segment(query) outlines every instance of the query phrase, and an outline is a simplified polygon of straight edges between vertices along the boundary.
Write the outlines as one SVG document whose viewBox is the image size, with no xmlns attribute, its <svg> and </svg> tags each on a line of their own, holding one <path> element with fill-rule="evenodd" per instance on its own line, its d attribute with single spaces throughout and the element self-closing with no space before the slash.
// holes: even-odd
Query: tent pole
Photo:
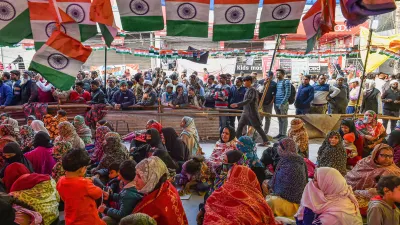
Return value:
<svg viewBox="0 0 400 225">
<path fill-rule="evenodd" d="M 105 46 L 105 57 L 104 61 L 105 60 L 104 62 L 105 66 L 104 64 L 105 69 L 104 82 L 104 88 L 106 91 L 107 83 L 107 68 L 106 70 L 107 66 L 107 46 Z"/>
</svg>

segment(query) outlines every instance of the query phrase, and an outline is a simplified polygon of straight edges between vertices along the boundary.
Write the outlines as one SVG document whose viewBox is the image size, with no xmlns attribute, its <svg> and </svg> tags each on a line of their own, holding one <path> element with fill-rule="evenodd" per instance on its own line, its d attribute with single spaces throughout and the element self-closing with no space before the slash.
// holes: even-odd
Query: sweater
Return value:
<svg viewBox="0 0 400 225">
<path fill-rule="evenodd" d="M 105 104 L 106 102 L 105 95 L 103 91 L 99 88 L 98 89 L 94 91 L 91 93 L 92 99 L 90 103 L 93 104 Z"/>
<path fill-rule="evenodd" d="M 272 102 L 273 104 L 274 99 L 277 89 L 277 84 L 276 82 L 271 80 L 266 94 L 264 100 L 264 101 L 262 104 L 265 106 L 270 105 Z M 265 80 L 262 80 L 258 82 L 260 84 L 258 88 L 257 89 L 259 93 L 259 99 L 261 100 L 265 87 L 264 84 Z"/>
<path fill-rule="evenodd" d="M 233 85 L 231 88 L 230 94 L 229 97 L 229 104 L 238 103 L 243 101 L 245 93 L 246 93 L 247 89 L 246 87 L 242 86 L 238 88 L 236 85 Z M 241 107 L 240 109 L 242 109 Z"/>
<path fill-rule="evenodd" d="M 224 85 L 218 84 L 215 88 L 215 92 L 214 96 L 215 100 L 215 107 L 218 108 L 228 108 L 228 99 L 230 91 L 230 86 L 226 84 Z"/>
<path fill-rule="evenodd" d="M 133 92 L 130 90 L 123 92 L 119 90 L 118 89 L 113 95 L 111 103 L 112 106 L 115 106 L 115 104 L 120 104 L 122 109 L 126 109 L 130 106 L 134 105 L 136 101 Z"/>
<path fill-rule="evenodd" d="M 70 96 L 69 100 L 72 102 L 86 102 L 91 100 L 91 96 L 89 92 L 85 90 L 84 90 L 82 94 L 81 94 L 74 90 L 72 90 L 70 94 Z M 80 100 L 81 96 L 84 100 Z"/>
<path fill-rule="evenodd" d="M 291 94 L 291 85 L 290 80 L 284 79 L 282 80 L 278 80 L 277 82 L 277 86 L 275 102 L 274 103 L 279 106 L 279 105 L 286 104 Z"/>
<path fill-rule="evenodd" d="M 325 84 L 321 85 L 317 83 L 316 82 L 313 86 L 314 90 L 314 98 L 312 102 L 312 104 L 322 105 L 327 103 L 328 102 L 326 98 L 327 98 L 329 94 L 330 99 L 335 97 L 340 93 L 340 89 L 336 88 L 336 87 Z M 329 93 L 332 92 L 331 94 Z"/>
<path fill-rule="evenodd" d="M 306 109 L 310 108 L 310 105 L 314 98 L 314 88 L 310 85 L 300 85 L 299 89 L 298 90 L 295 102 L 295 107 L 299 109 Z"/>
<path fill-rule="evenodd" d="M 21 100 L 21 80 L 16 80 L 18 81 L 13 81 L 12 91 L 13 91 L 12 105 L 19 105 Z"/>
<path fill-rule="evenodd" d="M 391 88 L 389 88 L 382 96 L 382 100 L 384 100 L 384 101 L 383 109 L 391 111 L 397 111 L 397 113 L 400 109 L 400 103 L 394 103 L 395 100 L 400 101 L 400 92 L 398 89 L 395 91 Z M 390 99 L 393 101 L 391 102 L 384 102 L 388 99 Z"/>
<path fill-rule="evenodd" d="M 383 201 L 381 196 L 377 196 L 377 197 L 372 198 L 368 205 L 367 222 L 368 225 L 396 225 L 400 224 L 400 211 L 396 206 L 392 206 L 388 205 L 385 201 Z"/>
<path fill-rule="evenodd" d="M 3 106 L 7 106 L 11 105 L 13 98 L 13 93 L 11 87 L 5 84 L 1 84 L 0 87 L 0 105 Z"/>
<path fill-rule="evenodd" d="M 21 85 L 21 98 L 22 104 L 36 102 L 38 101 L 38 88 L 36 84 L 36 83 L 31 80 L 28 80 L 26 83 Z"/>
<path fill-rule="evenodd" d="M 132 185 L 131 186 L 129 182 L 118 195 L 118 193 L 114 193 L 108 197 L 111 201 L 118 202 L 119 208 L 119 209 L 110 208 L 106 207 L 104 211 L 104 214 L 118 221 L 124 217 L 132 213 L 133 210 L 138 203 L 142 200 L 143 196 L 143 195 L 139 193 L 135 187 L 135 186 Z"/>
</svg>

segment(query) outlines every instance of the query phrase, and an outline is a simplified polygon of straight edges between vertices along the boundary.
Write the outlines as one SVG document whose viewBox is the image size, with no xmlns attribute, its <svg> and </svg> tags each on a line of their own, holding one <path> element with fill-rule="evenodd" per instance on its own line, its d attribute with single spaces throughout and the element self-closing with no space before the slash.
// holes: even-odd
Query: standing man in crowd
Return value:
<svg viewBox="0 0 400 225">
<path fill-rule="evenodd" d="M 209 75 L 205 88 L 205 107 L 210 108 L 214 108 L 215 106 L 215 99 L 214 97 L 216 84 L 214 83 L 215 79 L 215 76 L 213 75 Z"/>
<path fill-rule="evenodd" d="M 12 102 L 13 98 L 12 88 L 8 85 L 2 82 L 4 81 L 0 80 L 0 106 L 3 110 L 6 106 L 10 106 Z"/>
<path fill-rule="evenodd" d="M 387 77 L 387 74 L 386 74 L 382 72 L 381 72 L 376 76 L 375 81 L 375 88 L 376 88 L 381 92 L 379 93 L 383 94 L 383 87 L 385 84 L 387 80 L 386 81 Z"/>
<path fill-rule="evenodd" d="M 348 105 L 346 110 L 346 114 L 352 114 L 357 111 L 358 108 L 361 104 L 363 100 L 363 94 L 364 93 L 360 92 L 360 79 L 358 78 L 352 78 L 350 82 L 351 88 L 352 88 L 349 93 L 349 97 L 350 101 L 349 100 Z M 357 104 L 358 101 L 358 106 Z"/>
<path fill-rule="evenodd" d="M 235 85 L 232 85 L 229 96 L 229 104 L 232 104 L 242 102 L 247 89 L 243 85 L 243 79 L 242 77 L 238 77 L 236 80 Z M 235 126 L 236 116 L 231 116 L 230 119 L 230 123 L 231 127 L 235 128 Z M 240 120 L 240 116 L 238 116 L 238 121 Z M 243 108 L 238 108 L 241 110 L 243 110 Z"/>
<path fill-rule="evenodd" d="M 12 85 L 13 97 L 11 105 L 19 105 L 21 100 L 21 86 L 20 73 L 18 70 L 14 70 L 10 72 L 11 76 L 11 79 L 13 83 Z"/>
<path fill-rule="evenodd" d="M 9 85 L 12 89 L 12 84 L 11 77 L 10 73 L 6 72 L 3 72 L 3 74 L 2 79 L 4 84 Z"/>
<path fill-rule="evenodd" d="M 137 101 L 141 101 L 143 97 L 143 93 L 144 89 L 143 85 L 144 81 L 144 77 L 143 77 L 142 73 L 137 73 L 136 75 L 135 73 L 134 80 L 136 81 L 135 88 L 134 86 L 135 91 L 134 93 Z"/>
<path fill-rule="evenodd" d="M 303 75 L 302 78 L 302 84 L 299 86 L 298 91 L 294 105 L 295 105 L 296 109 L 296 115 L 302 115 L 307 114 L 310 112 L 311 104 L 314 98 L 314 89 L 310 84 L 311 76 L 309 75 Z"/>
<path fill-rule="evenodd" d="M 272 71 L 268 71 L 268 75 L 265 79 L 260 81 L 260 86 L 258 89 L 259 94 L 259 98 L 262 99 L 262 98 L 265 88 L 268 88 L 263 102 L 261 103 L 263 108 L 263 112 L 266 113 L 272 114 L 272 112 L 275 96 L 277 89 L 277 84 L 273 79 L 274 76 Z M 265 121 L 264 122 L 264 130 L 265 134 L 268 134 L 270 126 L 271 118 L 270 116 L 264 116 Z M 268 87 L 266 85 L 268 84 L 268 80 L 270 80 Z"/>
<path fill-rule="evenodd" d="M 314 91 L 314 97 L 311 108 L 310 113 L 313 114 L 326 114 L 328 101 L 335 97 L 340 93 L 339 89 L 333 86 L 331 86 L 325 83 L 326 82 L 326 78 L 324 74 L 320 74 L 318 77 L 318 82 L 313 85 Z"/>
<path fill-rule="evenodd" d="M 349 95 L 349 90 L 348 86 L 344 83 L 344 77 L 340 75 L 339 74 L 336 78 L 336 83 L 332 86 L 334 86 L 340 90 L 339 94 L 333 98 L 331 102 L 329 102 L 331 110 L 331 114 L 345 114 L 346 112 L 346 107 L 348 103 Z"/>
<path fill-rule="evenodd" d="M 32 80 L 31 73 L 30 71 L 24 71 L 23 76 L 24 79 L 23 80 L 21 84 L 21 98 L 22 104 L 29 104 L 33 102 L 37 102 L 38 100 L 38 88 L 35 81 Z"/>
<path fill-rule="evenodd" d="M 291 94 L 291 85 L 290 80 L 284 79 L 285 73 L 286 72 L 282 69 L 278 69 L 277 71 L 276 69 L 277 83 L 277 87 L 276 96 L 274 104 L 274 108 L 277 115 L 287 115 L 288 111 L 289 105 L 288 101 Z M 286 137 L 288 125 L 288 118 L 284 118 L 280 117 L 278 118 L 279 126 L 279 133 L 278 135 L 273 138 L 275 139 L 279 139 L 285 137 Z"/>
<path fill-rule="evenodd" d="M 390 83 L 390 89 L 383 93 L 382 98 L 383 104 L 383 115 L 391 116 L 395 117 L 399 117 L 400 103 L 400 92 L 398 86 L 399 82 L 396 80 L 391 80 Z M 391 124 L 391 131 L 395 130 L 397 120 L 390 120 Z M 383 119 L 383 124 L 386 130 L 389 120 L 387 120 Z"/>
<path fill-rule="evenodd" d="M 230 86 L 226 83 L 227 79 L 227 75 L 222 73 L 219 77 L 219 83 L 215 88 L 214 99 L 215 97 L 215 108 L 223 109 L 227 109 L 229 104 L 228 99 L 230 91 Z M 229 125 L 229 117 L 227 116 L 220 116 L 219 119 L 219 123 L 221 131 L 226 125 Z"/>
</svg>

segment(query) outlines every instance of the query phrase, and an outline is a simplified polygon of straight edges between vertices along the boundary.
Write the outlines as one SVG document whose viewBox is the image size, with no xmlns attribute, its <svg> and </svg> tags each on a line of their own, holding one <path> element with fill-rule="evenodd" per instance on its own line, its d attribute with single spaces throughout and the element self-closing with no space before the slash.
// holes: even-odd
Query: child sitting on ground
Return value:
<svg viewBox="0 0 400 225">
<path fill-rule="evenodd" d="M 60 178 L 57 184 L 57 189 L 61 198 L 65 204 L 65 225 L 76 224 L 105 225 L 106 223 L 99 218 L 95 200 L 101 198 L 107 201 L 108 197 L 108 193 L 103 191 L 98 187 L 95 186 L 90 179 L 84 178 L 90 159 L 88 154 L 85 150 L 73 149 L 64 156 L 62 160 L 62 165 L 65 171 L 65 176 Z"/>
<path fill-rule="evenodd" d="M 119 168 L 119 174 L 118 178 L 125 184 L 122 190 L 119 194 L 117 193 L 110 194 L 109 200 L 114 201 L 118 201 L 119 209 L 112 208 L 108 208 L 104 203 L 98 209 L 99 212 L 107 215 L 102 219 L 108 224 L 117 224 L 124 217 L 131 214 L 136 205 L 141 201 L 143 196 L 137 190 L 135 186 L 134 179 L 136 175 L 136 163 L 132 160 L 127 160 L 122 162 Z"/>
<path fill-rule="evenodd" d="M 183 164 L 181 174 L 180 172 L 178 184 L 182 186 L 182 189 L 179 191 L 180 195 L 185 195 L 189 193 L 192 186 L 195 186 L 196 191 L 201 195 L 205 194 L 209 189 L 211 187 L 210 176 L 211 173 L 207 165 L 203 156 L 196 156 Z"/>
<path fill-rule="evenodd" d="M 367 219 L 368 225 L 389 225 L 400 224 L 400 210 L 396 207 L 395 203 L 400 203 L 400 177 L 391 175 L 387 176 L 379 177 L 376 178 L 377 184 L 377 191 L 379 195 L 371 199 L 369 203 L 368 210 Z"/>
<path fill-rule="evenodd" d="M 105 186 L 108 187 L 112 192 L 113 193 L 119 193 L 120 191 L 120 180 L 118 179 L 119 175 L 119 170 L 120 164 L 118 163 L 113 163 L 107 168 L 109 169 L 102 169 L 98 170 L 95 172 L 95 176 L 93 177 L 93 181 L 95 185 L 103 189 L 104 189 Z M 104 179 L 101 179 L 105 177 L 108 176 L 108 180 L 105 185 L 103 184 L 102 180 Z"/>
</svg>

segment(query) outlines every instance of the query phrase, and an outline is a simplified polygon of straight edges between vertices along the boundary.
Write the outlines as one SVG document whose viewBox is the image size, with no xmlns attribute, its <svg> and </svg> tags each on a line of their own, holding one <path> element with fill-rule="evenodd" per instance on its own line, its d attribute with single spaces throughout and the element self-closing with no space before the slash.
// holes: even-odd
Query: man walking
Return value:
<svg viewBox="0 0 400 225">
<path fill-rule="evenodd" d="M 311 105 L 310 105 L 314 98 L 314 89 L 310 84 L 311 76 L 309 75 L 303 75 L 302 79 L 302 83 L 299 88 L 298 91 L 294 105 L 295 105 L 296 109 L 296 115 L 302 115 L 307 114 L 311 111 L 310 110 Z"/>
<path fill-rule="evenodd" d="M 391 80 L 390 83 L 390 89 L 387 90 L 383 93 L 382 98 L 383 104 L 384 102 L 383 109 L 383 115 L 391 116 L 395 117 L 399 117 L 400 103 L 400 92 L 398 88 L 398 81 L 396 80 Z M 395 130 L 397 120 L 390 120 L 391 124 L 391 131 Z M 383 119 L 383 124 L 385 128 L 386 130 L 388 125 L 389 120 L 387 120 Z"/>
<path fill-rule="evenodd" d="M 333 86 L 331 86 L 325 83 L 326 82 L 326 78 L 324 74 L 320 74 L 318 77 L 318 82 L 313 85 L 314 91 L 314 97 L 311 108 L 310 113 L 313 114 L 326 114 L 328 101 L 335 97 L 340 93 L 340 89 L 337 88 Z"/>
<path fill-rule="evenodd" d="M 285 73 L 283 69 L 278 69 L 277 71 L 276 69 L 277 83 L 277 88 L 274 108 L 277 115 L 287 115 L 288 111 L 289 104 L 288 101 L 291 94 L 291 85 L 290 80 L 284 79 Z M 279 134 L 273 138 L 275 139 L 279 139 L 285 137 L 286 137 L 287 130 L 288 126 L 288 118 L 284 118 L 280 117 L 278 118 L 279 126 Z"/>
</svg>

